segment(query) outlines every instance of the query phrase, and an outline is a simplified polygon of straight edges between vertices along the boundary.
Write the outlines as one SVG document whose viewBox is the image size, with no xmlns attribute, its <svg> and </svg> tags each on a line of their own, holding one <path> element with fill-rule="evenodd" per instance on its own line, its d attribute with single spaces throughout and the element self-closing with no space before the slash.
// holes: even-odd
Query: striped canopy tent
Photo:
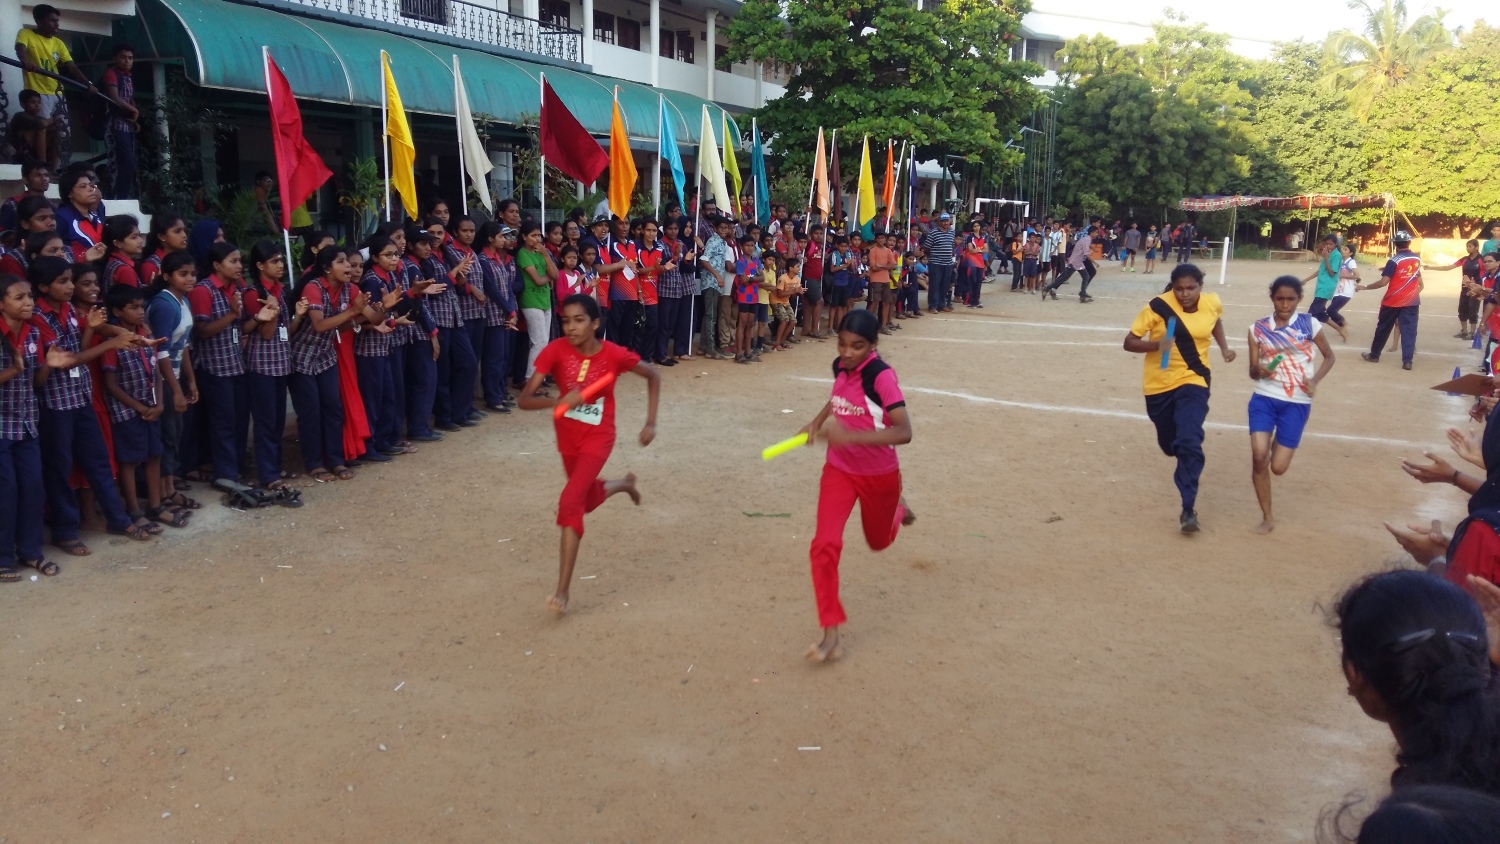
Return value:
<svg viewBox="0 0 1500 844">
<path fill-rule="evenodd" d="M 1286 197 L 1248 196 L 1242 195 L 1183 198 L 1175 205 L 1178 209 L 1186 211 L 1205 212 L 1225 210 L 1233 208 L 1244 207 L 1272 210 L 1301 210 L 1342 208 L 1347 209 L 1378 208 L 1393 208 L 1396 200 L 1392 194 L 1359 195 L 1310 194 Z"/>
</svg>

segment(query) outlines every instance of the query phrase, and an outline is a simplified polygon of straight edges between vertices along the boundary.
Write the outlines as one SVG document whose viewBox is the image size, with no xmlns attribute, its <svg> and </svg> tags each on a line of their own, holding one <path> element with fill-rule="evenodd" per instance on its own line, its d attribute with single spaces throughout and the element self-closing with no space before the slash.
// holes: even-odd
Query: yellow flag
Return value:
<svg viewBox="0 0 1500 844">
<path fill-rule="evenodd" d="M 864 140 L 858 186 L 859 198 L 856 212 L 858 228 L 863 229 L 874 219 L 876 213 L 876 199 L 868 141 L 867 135 Z"/>
<path fill-rule="evenodd" d="M 608 203 L 612 214 L 628 220 L 632 195 L 638 176 L 621 112 L 617 99 L 614 103 L 610 135 Z"/>
<path fill-rule="evenodd" d="M 402 206 L 409 217 L 416 219 L 418 214 L 417 196 L 414 177 L 415 147 L 400 95 L 390 68 L 388 55 L 382 50 L 381 59 L 385 90 L 387 114 L 385 131 L 389 145 L 389 164 L 391 184 L 400 197 Z"/>
<path fill-rule="evenodd" d="M 737 163 L 737 158 L 735 150 L 738 144 L 738 137 L 730 134 L 727 113 L 721 111 L 723 143 L 723 169 L 733 186 L 733 200 L 738 204 L 742 189 L 742 180 Z"/>
</svg>

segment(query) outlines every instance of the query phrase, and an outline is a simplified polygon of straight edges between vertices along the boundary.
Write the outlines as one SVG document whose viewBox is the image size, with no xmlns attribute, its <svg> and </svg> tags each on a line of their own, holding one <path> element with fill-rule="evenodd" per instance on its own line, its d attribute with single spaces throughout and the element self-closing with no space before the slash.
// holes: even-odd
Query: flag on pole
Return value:
<svg viewBox="0 0 1500 844">
<path fill-rule="evenodd" d="M 752 125 L 752 178 L 754 182 L 754 199 L 757 223 L 763 227 L 769 226 L 771 221 L 771 213 L 768 180 L 763 147 L 758 131 L 758 123 L 753 120 Z"/>
<path fill-rule="evenodd" d="M 626 130 L 618 103 L 618 87 L 616 87 L 610 134 L 608 203 L 612 214 L 624 219 L 629 217 L 632 194 L 638 177 Z"/>
<path fill-rule="evenodd" d="M 269 55 L 268 49 L 263 48 L 268 99 L 273 132 L 273 142 L 281 200 L 281 225 L 284 230 L 290 229 L 293 210 L 304 203 L 332 174 L 322 159 L 308 143 L 303 135 L 301 114 L 288 81 Z"/>
<path fill-rule="evenodd" d="M 687 209 L 684 193 L 686 177 L 672 121 L 668 114 L 664 97 L 659 97 L 660 102 L 659 125 L 659 156 L 669 163 L 679 206 Z"/>
<path fill-rule="evenodd" d="M 888 141 L 887 158 L 884 176 L 882 181 L 881 200 L 880 204 L 886 208 L 887 220 L 887 229 L 889 217 L 893 212 L 893 203 L 895 187 L 894 160 L 894 148 L 893 141 Z"/>
<path fill-rule="evenodd" d="M 539 139 L 542 156 L 553 166 L 569 177 L 586 184 L 597 181 L 610 161 L 600 144 L 586 131 L 562 102 L 550 85 L 542 80 L 542 102 L 539 123 Z"/>
<path fill-rule="evenodd" d="M 391 181 L 408 216 L 414 219 L 418 216 L 418 206 L 414 175 L 415 150 L 414 143 L 399 92 L 390 67 L 388 54 L 381 50 L 382 69 L 388 110 L 385 131 L 389 141 L 391 162 Z"/>
<path fill-rule="evenodd" d="M 818 135 L 812 181 L 813 191 L 813 197 L 808 204 L 818 209 L 823 215 L 826 222 L 829 211 L 829 192 L 827 164 L 825 158 L 825 147 L 823 131 L 821 126 L 818 131 Z"/>
<path fill-rule="evenodd" d="M 842 183 L 837 142 L 837 129 L 835 129 L 831 141 L 831 149 L 829 171 L 829 180 L 831 214 L 830 221 L 843 220 L 846 213 L 843 202 L 842 189 Z"/>
<path fill-rule="evenodd" d="M 494 167 L 478 134 L 460 71 L 458 56 L 454 55 L 453 62 L 456 90 L 456 119 L 464 167 L 470 181 L 485 208 L 493 213 L 492 197 L 487 182 L 487 175 Z"/>
<path fill-rule="evenodd" d="M 704 104 L 702 114 L 698 159 L 702 172 L 702 178 L 707 181 L 713 198 L 721 213 L 731 213 L 732 208 L 716 143 L 712 123 L 708 113 L 708 106 Z M 701 209 L 702 198 L 700 197 L 699 205 Z"/>
<path fill-rule="evenodd" d="M 733 185 L 733 198 L 736 203 L 741 195 L 743 182 L 739 171 L 735 149 L 738 145 L 738 137 L 731 143 L 730 125 L 727 119 L 727 112 L 721 111 L 723 146 L 723 170 L 726 177 Z M 743 213 L 743 209 L 739 208 L 739 213 Z"/>
<path fill-rule="evenodd" d="M 876 206 L 873 177 L 867 136 L 865 136 L 862 146 L 861 162 L 858 180 L 858 200 L 856 210 L 856 224 L 865 240 L 873 239 L 873 228 L 871 224 L 875 216 Z"/>
</svg>

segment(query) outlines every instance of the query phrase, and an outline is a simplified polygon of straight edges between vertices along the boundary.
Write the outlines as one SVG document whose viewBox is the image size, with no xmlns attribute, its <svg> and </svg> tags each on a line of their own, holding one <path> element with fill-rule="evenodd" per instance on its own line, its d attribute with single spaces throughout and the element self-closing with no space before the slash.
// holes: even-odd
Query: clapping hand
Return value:
<svg viewBox="0 0 1500 844">
<path fill-rule="evenodd" d="M 1387 521 L 1384 525 L 1402 548 L 1412 555 L 1420 565 L 1426 566 L 1446 552 L 1450 539 L 1443 535 L 1439 520 L 1432 520 L 1430 527 L 1412 524 L 1404 528 L 1395 527 Z"/>
<path fill-rule="evenodd" d="M 1482 436 L 1480 432 L 1474 430 L 1464 431 L 1457 428 L 1450 428 L 1447 433 L 1450 445 L 1455 453 L 1461 458 L 1482 470 L 1486 470 L 1482 449 Z"/>
</svg>

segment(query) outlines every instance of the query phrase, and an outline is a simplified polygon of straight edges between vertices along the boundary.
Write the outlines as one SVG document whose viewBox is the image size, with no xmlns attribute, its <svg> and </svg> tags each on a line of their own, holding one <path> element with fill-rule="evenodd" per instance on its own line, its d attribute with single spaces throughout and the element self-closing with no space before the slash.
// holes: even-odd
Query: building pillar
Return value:
<svg viewBox="0 0 1500 844">
<path fill-rule="evenodd" d="M 764 66 L 762 62 L 755 65 L 755 80 L 754 101 L 757 109 L 765 104 L 764 91 Z"/>
<path fill-rule="evenodd" d="M 934 179 L 929 181 L 929 209 L 938 210 L 938 180 Z"/>
<path fill-rule="evenodd" d="M 706 100 L 715 101 L 715 86 L 716 24 L 718 12 L 710 9 L 706 14 L 706 45 L 705 50 L 707 58 L 706 63 Z"/>
<path fill-rule="evenodd" d="M 21 3 L 17 2 L 0 3 L 0 38 L 4 39 L 6 56 L 11 56 L 17 36 L 23 25 L 21 10 Z M 4 91 L 8 99 L 8 108 L 4 118 L 8 126 L 9 119 L 20 112 L 20 93 L 24 87 L 24 78 L 21 70 L 8 64 L 0 65 L 0 81 L 3 81 Z"/>
<path fill-rule="evenodd" d="M 594 28 L 594 0 L 582 0 L 582 10 L 583 20 L 580 27 L 582 34 L 582 62 L 586 65 L 592 65 L 594 49 L 592 45 L 594 40 L 593 34 Z"/>
<path fill-rule="evenodd" d="M 650 83 L 652 87 L 660 87 L 660 44 L 662 21 L 660 7 L 660 0 L 650 0 L 649 9 L 650 42 L 651 46 L 650 65 Z"/>
<path fill-rule="evenodd" d="M 167 94 L 166 69 L 165 63 L 161 61 L 155 61 L 151 63 L 152 83 L 154 93 L 155 115 L 156 130 L 159 137 L 161 150 L 160 165 L 164 170 L 170 166 L 170 133 L 165 110 L 165 103 Z"/>
<path fill-rule="evenodd" d="M 523 15 L 532 22 L 540 22 L 540 0 L 523 0 Z"/>
</svg>

